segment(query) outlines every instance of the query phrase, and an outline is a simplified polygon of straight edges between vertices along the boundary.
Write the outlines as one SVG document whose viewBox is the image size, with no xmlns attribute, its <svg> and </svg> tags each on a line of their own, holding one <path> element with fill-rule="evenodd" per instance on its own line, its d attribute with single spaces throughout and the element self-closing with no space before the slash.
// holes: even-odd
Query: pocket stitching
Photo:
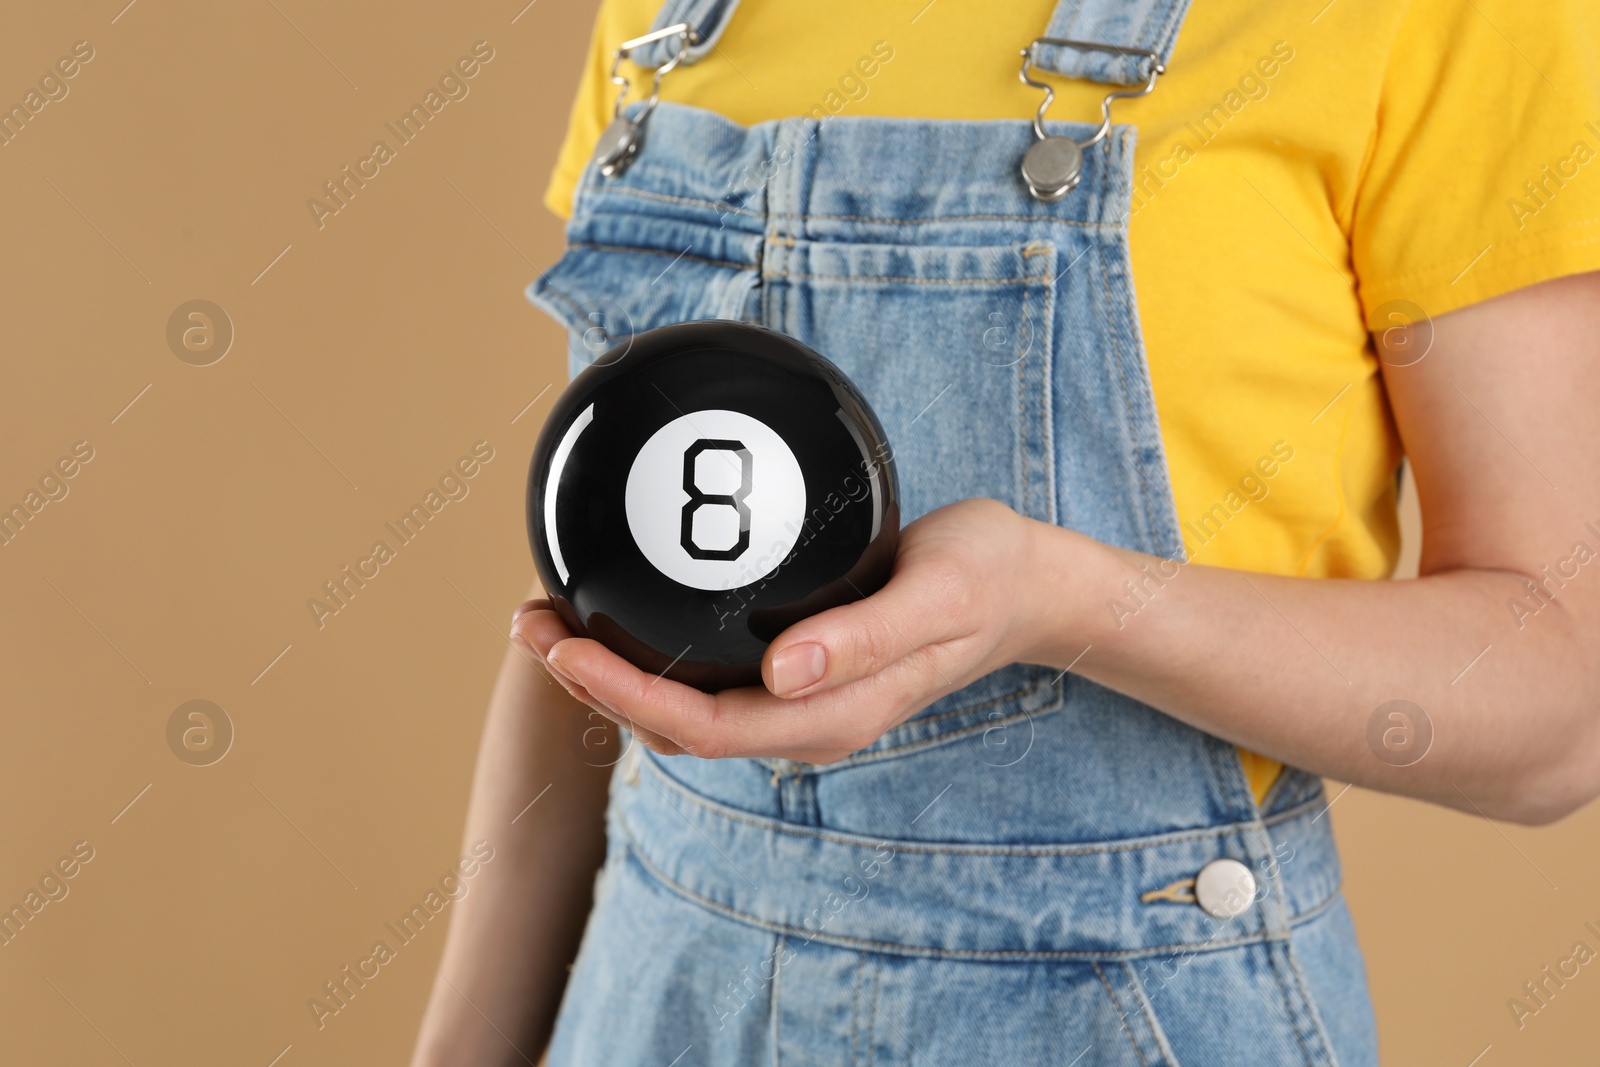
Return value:
<svg viewBox="0 0 1600 1067">
<path fill-rule="evenodd" d="M 813 773 L 821 774 L 863 764 L 877 762 L 965 739 L 976 732 L 1009 725 L 1025 719 L 1057 713 L 1064 703 L 1059 700 L 1035 711 L 1023 710 L 999 720 L 988 722 L 980 721 L 964 727 L 946 731 L 891 747 L 863 751 L 829 765 L 815 768 Z M 978 705 L 968 709 L 961 709 L 947 713 L 951 715 L 973 711 L 986 705 Z M 1027 691 L 1024 695 L 1040 692 L 1049 687 L 1041 687 Z M 1001 697 L 987 703 L 998 703 L 1012 698 Z"/>
<path fill-rule="evenodd" d="M 767 256 L 762 267 L 762 284 L 764 322 L 781 330 L 782 324 L 772 320 L 785 283 L 796 280 L 829 282 L 970 287 L 1019 287 L 1023 319 L 1038 298 L 1033 289 L 1050 283 L 1056 245 L 1049 240 L 1036 239 L 988 246 L 954 246 L 923 249 L 928 252 L 1003 250 L 1010 255 L 1012 272 L 1020 261 L 1022 275 L 998 278 L 977 276 L 939 277 L 853 273 L 839 274 L 789 270 L 787 257 Z M 926 736 L 926 730 L 1007 703 L 1045 698 L 1041 708 L 1021 711 L 1001 720 L 1001 725 L 1059 710 L 1065 701 L 1058 691 L 1052 701 L 1045 696 L 1058 687 L 1038 677 L 1024 680 L 1008 692 L 909 720 L 885 732 L 880 747 L 871 747 L 815 770 L 821 773 L 872 762 L 960 740 L 997 724 L 982 720 Z M 1045 508 L 1032 508 L 1029 500 L 1034 485 L 1028 451 L 1035 438 L 1029 433 L 1030 377 L 1020 372 L 1016 383 L 1019 430 L 1016 461 L 1021 487 L 1016 486 L 1018 512 L 1055 511 L 1048 494 Z M 860 242 L 807 238 L 807 245 L 841 248 L 892 247 L 881 242 Z M 794 249 L 796 238 L 769 236 L 768 240 Z M 1040 326 L 1044 347 L 1053 339 L 1049 322 Z M 1041 384 L 1047 393 L 1040 399 L 1047 417 L 1048 413 L 1048 371 Z M 1045 448 L 1049 450 L 1049 427 L 1044 426 Z M 901 737 L 917 734 L 912 740 L 895 739 L 898 730 Z M 1039 258 L 1038 271 L 1031 269 Z"/>
<path fill-rule="evenodd" d="M 1129 995 L 1139 1003 L 1141 1012 L 1158 1053 L 1167 1067 L 1181 1067 L 1175 1052 L 1155 1011 L 1152 1003 L 1133 967 L 1124 960 L 1119 963 L 1124 974 Z"/>
<path fill-rule="evenodd" d="M 1040 281 L 1037 277 L 1029 276 L 1002 278 L 922 278 L 906 276 L 838 275 L 828 275 L 780 271 L 769 272 L 768 277 L 821 281 L 864 282 L 961 286 L 990 286 L 1023 285 L 1025 292 L 1028 283 Z"/>
<path fill-rule="evenodd" d="M 1282 994 L 1288 1014 L 1287 1022 L 1304 1056 L 1308 1067 L 1333 1064 L 1331 1045 L 1320 1018 L 1309 1003 L 1309 995 L 1300 979 L 1291 955 L 1292 943 L 1289 939 L 1283 939 L 1284 953 L 1296 973 L 1293 991 L 1284 977 L 1276 946 L 1268 943 L 1266 951 L 1269 966 Z M 1320 1047 L 1321 1057 L 1314 1057 L 1300 1022 L 1302 1011 L 1306 1011 Z"/>
<path fill-rule="evenodd" d="M 567 305 L 573 316 L 572 322 L 563 324 L 564 328 L 570 331 L 576 330 L 578 324 L 587 321 L 585 313 L 580 305 L 574 297 L 546 279 L 541 278 L 537 292 L 541 295 L 545 293 L 550 294 Z"/>
<path fill-rule="evenodd" d="M 718 212 L 758 218 L 804 221 L 808 220 L 854 222 L 897 226 L 968 222 L 1018 222 L 1063 225 L 1083 229 L 1118 229 L 1123 224 L 1119 221 L 1093 221 L 1061 218 L 1047 215 L 992 214 L 941 215 L 937 216 L 899 219 L 866 215 L 759 211 L 705 199 L 679 196 L 609 183 L 603 190 L 607 193 L 710 209 Z M 590 183 L 597 189 L 600 183 Z"/>
<path fill-rule="evenodd" d="M 1118 1014 L 1119 1021 L 1125 1034 L 1128 1038 L 1142 1067 L 1149 1067 L 1149 1063 L 1145 1056 L 1129 1024 L 1126 1010 L 1122 1007 L 1119 999 L 1101 969 L 1098 961 L 1092 960 L 1090 962 L 1095 974 L 1100 981 Z"/>
<path fill-rule="evenodd" d="M 604 252 L 652 255 L 670 258 L 674 260 L 684 259 L 718 267 L 741 271 L 753 271 L 758 268 L 755 263 L 713 259 L 692 254 L 686 251 L 678 252 L 641 246 L 615 245 L 586 241 L 570 241 L 567 249 L 580 248 Z"/>
</svg>

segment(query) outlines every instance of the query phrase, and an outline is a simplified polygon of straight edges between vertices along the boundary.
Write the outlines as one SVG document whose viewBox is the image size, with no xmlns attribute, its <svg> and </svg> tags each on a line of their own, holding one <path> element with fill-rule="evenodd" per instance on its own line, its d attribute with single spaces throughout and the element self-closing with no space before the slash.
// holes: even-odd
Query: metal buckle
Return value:
<svg viewBox="0 0 1600 1067">
<path fill-rule="evenodd" d="M 1083 151 L 1105 138 L 1111 129 L 1110 108 L 1114 100 L 1145 96 L 1154 90 L 1157 78 L 1166 71 L 1158 54 L 1152 50 L 1059 38 L 1039 37 L 1021 52 L 1022 63 L 1018 78 L 1025 84 L 1044 91 L 1045 97 L 1032 121 L 1036 140 L 1021 160 L 1021 174 L 1032 195 L 1044 202 L 1059 201 L 1077 184 L 1081 177 Z M 1044 131 L 1044 118 L 1056 94 L 1051 86 L 1030 76 L 1037 48 L 1042 45 L 1116 54 L 1126 57 L 1139 57 L 1149 63 L 1146 81 L 1141 88 L 1113 90 L 1102 100 L 1102 122 L 1092 137 L 1081 142 L 1065 137 L 1052 137 Z"/>
<path fill-rule="evenodd" d="M 609 179 L 625 172 L 642 145 L 645 123 L 657 105 L 663 78 L 680 64 L 691 45 L 699 43 L 700 35 L 687 23 L 678 23 L 623 42 L 615 51 L 609 80 L 620 89 L 614 104 L 613 118 L 598 140 L 593 158 L 601 174 Z M 674 37 L 678 38 L 678 45 L 670 59 L 655 71 L 651 92 L 638 114 L 631 120 L 624 115 L 624 104 L 631 90 L 631 82 L 619 74 L 621 64 L 633 50 L 658 41 Z"/>
</svg>

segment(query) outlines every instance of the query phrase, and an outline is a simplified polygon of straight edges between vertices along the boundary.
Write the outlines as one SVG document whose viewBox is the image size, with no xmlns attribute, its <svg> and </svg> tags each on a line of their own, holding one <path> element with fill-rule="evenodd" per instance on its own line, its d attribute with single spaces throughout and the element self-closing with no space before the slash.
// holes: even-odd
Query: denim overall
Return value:
<svg viewBox="0 0 1600 1067">
<path fill-rule="evenodd" d="M 613 775 L 608 856 L 550 1049 L 551 1065 L 864 1064 L 1366 1065 L 1376 1062 L 1375 1028 L 1320 779 L 1289 767 L 1258 806 L 1233 746 L 1068 672 L 1014 664 L 940 700 L 844 761 L 820 767 L 779 760 L 660 757 L 632 745 Z M 1036 137 L 1030 122 L 827 117 L 739 125 L 704 109 L 662 103 L 649 118 L 643 148 L 620 176 L 583 175 L 562 260 L 529 287 L 529 298 L 568 327 L 573 372 L 623 335 L 681 321 L 716 317 L 752 320 L 794 336 L 840 365 L 875 406 L 896 452 L 906 522 L 951 501 L 982 496 L 1110 543 L 1173 559 L 1183 554 L 1142 344 L 1127 242 L 1135 130 L 1119 124 L 1085 153 L 1082 183 L 1055 204 L 1030 196 L 1017 165 Z M 1188 0 L 1063 0 L 1045 33 L 1170 53 Z M 1224 857 L 1246 865 L 1255 883 L 1233 918 L 1215 919 L 1197 902 L 1194 878 Z M 1040 50 L 1046 71 L 1125 86 L 1143 77 L 1117 55 Z M 656 26 L 687 20 L 702 36 L 685 61 L 707 54 L 734 7 L 732 0 L 674 0 Z M 1088 140 L 1094 125 L 1048 122 L 1047 132 Z M 666 41 L 642 62 L 656 67 L 670 58 Z"/>
</svg>

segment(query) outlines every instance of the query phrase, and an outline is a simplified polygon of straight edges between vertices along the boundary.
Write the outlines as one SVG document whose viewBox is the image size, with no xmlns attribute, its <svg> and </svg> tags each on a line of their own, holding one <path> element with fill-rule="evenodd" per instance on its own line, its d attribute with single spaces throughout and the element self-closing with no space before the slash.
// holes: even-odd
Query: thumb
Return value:
<svg viewBox="0 0 1600 1067">
<path fill-rule="evenodd" d="M 962 580 L 932 580 L 913 567 L 899 570 L 882 590 L 859 601 L 812 616 L 787 629 L 774 640 L 763 657 L 762 674 L 765 685 L 776 696 L 789 698 L 821 692 L 877 674 L 920 648 L 959 636 L 963 609 Z"/>
</svg>

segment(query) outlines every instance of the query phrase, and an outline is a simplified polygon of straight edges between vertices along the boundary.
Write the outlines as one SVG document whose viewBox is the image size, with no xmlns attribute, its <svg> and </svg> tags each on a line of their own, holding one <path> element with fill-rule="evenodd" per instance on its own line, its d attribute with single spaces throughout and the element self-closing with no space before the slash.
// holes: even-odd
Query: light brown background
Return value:
<svg viewBox="0 0 1600 1067">
<path fill-rule="evenodd" d="M 0 504 L 11 505 L 81 439 L 96 456 L 0 555 L 0 806 L 0 906 L 16 903 L 75 841 L 89 840 L 96 856 L 0 955 L 0 1059 L 7 1063 L 308 1065 L 404 1061 L 445 933 L 434 923 L 319 1032 L 305 1002 L 357 958 L 454 863 L 480 719 L 510 613 L 532 576 L 521 517 L 525 461 L 563 372 L 559 331 L 524 302 L 520 289 L 559 253 L 560 226 L 539 204 L 582 58 L 595 0 L 325 5 L 289 0 L 218 4 L 101 0 L 35 6 L 0 35 L 0 103 L 19 100 L 55 60 L 86 39 L 97 55 L 0 155 L 5 224 L 0 300 L 6 390 L 0 428 Z M 1570 948 L 1600 916 L 1600 861 L 1593 808 L 1555 828 L 1529 831 L 1352 789 L 1333 808 L 1389 1062 L 1496 1066 L 1594 1059 L 1600 974 L 1586 969 L 1519 1033 L 1505 1002 Z M 480 439 L 496 451 L 471 488 L 319 631 L 304 604 Z M 305 204 L 480 39 L 496 50 L 469 88 L 320 231 Z M 228 756 L 209 768 L 187 766 L 168 749 L 165 724 L 177 705 L 201 697 L 222 706 L 238 732 Z M 165 324 L 177 305 L 198 297 L 222 306 L 238 335 L 220 363 L 194 368 L 168 350 Z"/>
</svg>

